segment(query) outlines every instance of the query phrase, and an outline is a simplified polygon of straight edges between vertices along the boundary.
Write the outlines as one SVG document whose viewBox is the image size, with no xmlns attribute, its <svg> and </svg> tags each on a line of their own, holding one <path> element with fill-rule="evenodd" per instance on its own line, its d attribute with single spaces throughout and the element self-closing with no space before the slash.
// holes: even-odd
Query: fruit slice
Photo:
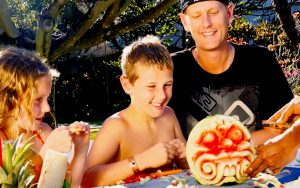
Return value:
<svg viewBox="0 0 300 188">
<path fill-rule="evenodd" d="M 67 168 L 68 162 L 68 155 L 63 153 L 58 152 L 50 149 L 48 149 L 46 155 L 45 160 L 43 164 L 42 170 L 38 184 L 37 188 L 59 188 L 63 187 L 63 185 Z"/>
<path fill-rule="evenodd" d="M 68 130 L 72 133 L 73 133 L 77 131 L 84 131 L 80 128 L 75 128 L 73 127 Z"/>
<path fill-rule="evenodd" d="M 254 159 L 255 151 L 253 142 L 250 133 L 243 124 L 230 116 L 220 115 L 216 115 L 204 119 L 197 123 L 191 132 L 188 139 L 186 149 L 186 157 L 192 173 L 198 182 L 204 185 L 214 185 L 218 186 L 228 182 L 233 182 L 242 183 L 248 179 L 244 176 L 244 171 Z"/>
</svg>

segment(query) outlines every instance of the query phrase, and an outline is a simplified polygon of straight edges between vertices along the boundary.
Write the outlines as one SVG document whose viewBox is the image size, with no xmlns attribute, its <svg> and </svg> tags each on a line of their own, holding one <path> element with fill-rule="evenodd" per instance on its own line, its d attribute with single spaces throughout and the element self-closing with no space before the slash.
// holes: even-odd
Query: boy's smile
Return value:
<svg viewBox="0 0 300 188">
<path fill-rule="evenodd" d="M 154 118 L 160 116 L 163 112 L 165 107 L 169 101 L 172 95 L 173 73 L 172 71 L 165 68 L 161 70 L 156 67 L 151 66 L 149 67 L 139 64 L 136 66 L 137 70 L 138 78 L 133 85 L 132 87 L 131 83 L 130 89 L 131 103 L 137 111 L 144 113 Z"/>
</svg>

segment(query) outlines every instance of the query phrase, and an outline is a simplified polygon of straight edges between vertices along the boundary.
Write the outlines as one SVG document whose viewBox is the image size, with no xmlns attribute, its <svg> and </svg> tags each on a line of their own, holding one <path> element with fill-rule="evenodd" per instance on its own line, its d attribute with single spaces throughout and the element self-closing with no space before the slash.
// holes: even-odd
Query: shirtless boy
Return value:
<svg viewBox="0 0 300 188">
<path fill-rule="evenodd" d="M 172 169 L 174 164 L 183 169 L 188 168 L 185 152 L 186 141 L 182 133 L 177 119 L 172 109 L 166 106 L 172 96 L 173 74 L 173 65 L 172 60 L 166 48 L 160 42 L 159 37 L 147 36 L 133 43 L 124 49 L 122 56 L 122 75 L 120 79 L 123 88 L 126 93 L 130 95 L 131 103 L 128 108 L 113 115 L 106 120 L 95 139 L 87 160 L 87 167 L 82 182 L 82 187 L 92 187 L 115 184 L 119 180 L 124 180 L 128 177 L 141 173 L 150 173 L 155 172 L 159 169 L 163 171 Z"/>
</svg>

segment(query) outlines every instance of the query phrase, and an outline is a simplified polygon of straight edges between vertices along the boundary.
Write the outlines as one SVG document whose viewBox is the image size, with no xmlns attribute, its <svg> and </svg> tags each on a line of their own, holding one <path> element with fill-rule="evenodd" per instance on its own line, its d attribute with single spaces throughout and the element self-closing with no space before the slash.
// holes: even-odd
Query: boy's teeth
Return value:
<svg viewBox="0 0 300 188">
<path fill-rule="evenodd" d="M 202 34 L 206 36 L 214 34 L 214 32 L 209 32 L 211 33 L 204 33 Z"/>
<path fill-rule="evenodd" d="M 162 103 L 152 103 L 152 105 L 157 106 L 161 106 Z"/>
</svg>

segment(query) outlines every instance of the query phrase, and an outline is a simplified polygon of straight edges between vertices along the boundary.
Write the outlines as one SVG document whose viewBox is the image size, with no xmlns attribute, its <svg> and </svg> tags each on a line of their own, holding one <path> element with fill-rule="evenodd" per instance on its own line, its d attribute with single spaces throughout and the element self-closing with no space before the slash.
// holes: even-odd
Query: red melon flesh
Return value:
<svg viewBox="0 0 300 188">
<path fill-rule="evenodd" d="M 197 123 L 191 132 L 188 139 L 186 149 L 186 157 L 192 173 L 198 182 L 203 185 L 212 185 L 219 186 L 224 183 L 233 182 L 242 183 L 248 179 L 244 176 L 244 172 L 249 165 L 254 160 L 255 152 L 254 145 L 250 134 L 246 127 L 240 122 L 230 116 L 220 115 L 216 115 L 214 116 L 208 117 Z"/>
</svg>

